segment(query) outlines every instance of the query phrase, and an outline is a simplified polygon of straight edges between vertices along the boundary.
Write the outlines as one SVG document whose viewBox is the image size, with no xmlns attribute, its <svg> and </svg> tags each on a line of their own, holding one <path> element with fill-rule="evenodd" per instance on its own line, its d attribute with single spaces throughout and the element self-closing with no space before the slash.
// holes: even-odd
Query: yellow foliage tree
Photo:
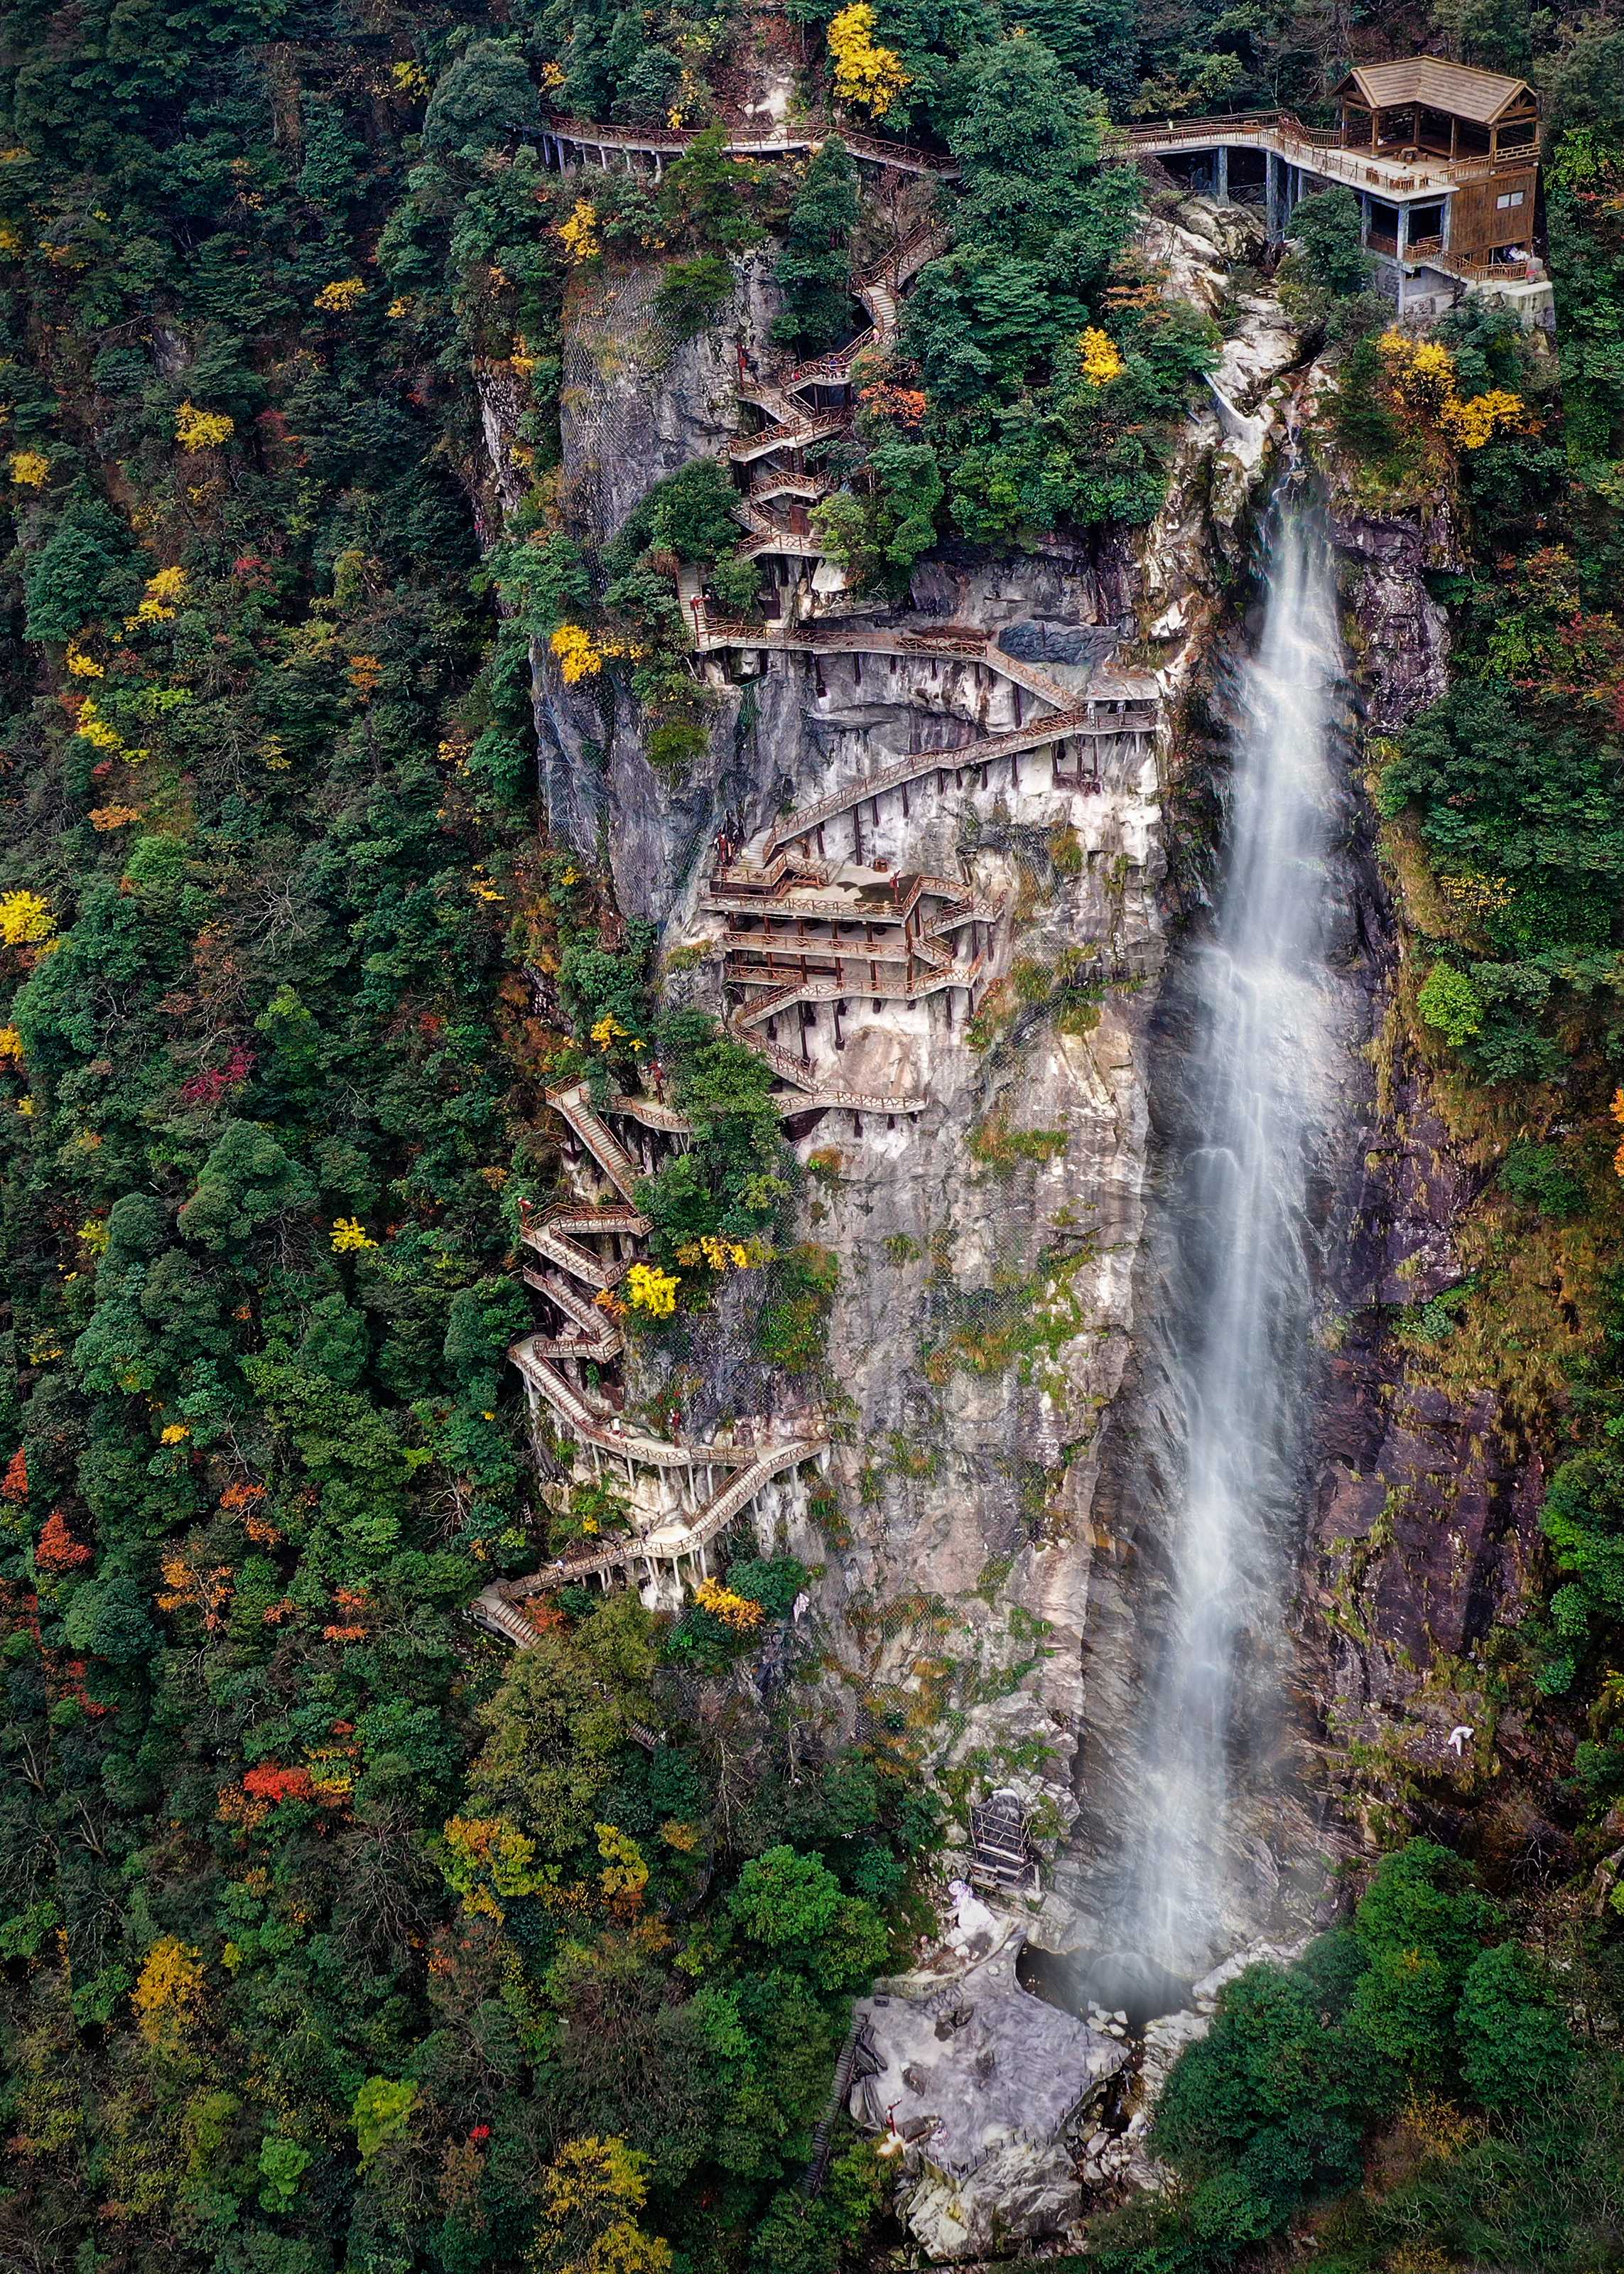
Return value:
<svg viewBox="0 0 1624 2274">
<path fill-rule="evenodd" d="M 764 1615 L 762 1605 L 748 1598 L 728 1589 L 717 1580 L 708 1577 L 701 1581 L 695 1591 L 695 1601 L 735 1632 L 748 1633 L 760 1625 Z"/>
<path fill-rule="evenodd" d="M 143 597 L 133 615 L 125 620 L 125 629 L 172 619 L 176 613 L 175 603 L 184 592 L 187 581 L 187 573 L 184 568 L 172 566 L 159 570 L 147 582 Z"/>
<path fill-rule="evenodd" d="M 1524 427 L 1528 423 L 1527 405 L 1518 395 L 1499 388 L 1463 400 L 1457 392 L 1455 363 L 1448 350 L 1438 342 L 1418 341 L 1394 328 L 1384 334 L 1379 343 L 1388 380 L 1406 411 L 1439 429 L 1457 448 L 1469 452 L 1482 448 L 1499 431 Z"/>
<path fill-rule="evenodd" d="M 50 461 L 47 456 L 38 451 L 24 450 L 11 453 L 8 462 L 11 482 L 17 486 L 38 489 L 43 486 L 49 476 Z"/>
<path fill-rule="evenodd" d="M 655 1317 L 669 1317 L 674 1314 L 676 1293 L 680 1283 L 678 1276 L 664 1272 L 657 1267 L 639 1262 L 632 1265 L 627 1276 L 626 1289 L 631 1306 Z"/>
<path fill-rule="evenodd" d="M 873 37 L 877 11 L 867 0 L 853 0 L 830 21 L 827 43 L 834 66 L 834 91 L 838 101 L 859 106 L 876 119 L 884 117 L 912 81 L 897 52 L 876 43 Z"/>
<path fill-rule="evenodd" d="M 505 1818 L 466 1818 L 456 1815 L 443 1827 L 440 1867 L 443 1877 L 470 1915 L 488 1916 L 500 1923 L 504 1916 L 501 1901 L 537 1894 L 546 1882 L 546 1874 L 534 1868 L 535 1843 Z"/>
<path fill-rule="evenodd" d="M 365 281 L 357 275 L 332 281 L 320 290 L 314 298 L 314 308 L 322 312 L 343 315 L 352 312 L 365 296 L 367 289 Z"/>
<path fill-rule="evenodd" d="M 367 1234 L 357 1218 L 335 1220 L 331 1234 L 331 1247 L 335 1253 L 353 1253 L 374 1249 L 379 1243 Z"/>
<path fill-rule="evenodd" d="M 596 675 L 602 668 L 606 651 L 596 645 L 585 628 L 574 624 L 563 624 L 553 632 L 549 644 L 551 651 L 559 662 L 566 684 L 575 684 L 585 677 Z"/>
<path fill-rule="evenodd" d="M 1381 335 L 1379 346 L 1389 382 L 1405 407 L 1418 416 L 1437 420 L 1447 403 L 1455 397 L 1455 365 L 1449 351 L 1439 343 L 1417 340 L 1395 328 Z"/>
<path fill-rule="evenodd" d="M 690 1268 L 703 1264 L 717 1272 L 753 1268 L 767 1261 L 771 1251 L 759 1239 L 745 1244 L 707 1234 L 677 1247 L 677 1261 Z"/>
<path fill-rule="evenodd" d="M 1522 398 L 1515 393 L 1500 388 L 1464 400 L 1456 399 L 1445 406 L 1442 420 L 1445 430 L 1461 448 L 1470 452 L 1480 448 L 1502 429 L 1519 429 L 1527 423 L 1527 409 Z"/>
<path fill-rule="evenodd" d="M 1093 388 L 1101 388 L 1121 375 L 1125 366 L 1124 360 L 1114 342 L 1100 328 L 1091 326 L 1081 334 L 1078 342 L 1081 374 Z"/>
<path fill-rule="evenodd" d="M 669 2244 L 643 2232 L 636 2219 L 648 2196 L 647 2157 L 613 2136 L 587 2135 L 564 2144 L 542 2179 L 540 2218 L 528 2264 L 531 2274 L 665 2274 L 673 2261 Z"/>
<path fill-rule="evenodd" d="M 558 234 L 573 263 L 581 264 L 597 256 L 600 250 L 596 214 L 592 206 L 586 199 L 579 199 L 571 214 L 559 227 Z"/>
<path fill-rule="evenodd" d="M 0 944 L 9 946 L 41 944 L 51 938 L 56 924 L 45 899 L 27 890 L 15 890 L 0 895 Z"/>
<path fill-rule="evenodd" d="M 111 755 L 122 754 L 124 745 L 117 730 L 101 713 L 94 699 L 87 696 L 80 702 L 76 716 L 75 734 L 95 748 Z"/>
<path fill-rule="evenodd" d="M 595 1827 L 599 1855 L 604 1866 L 598 1877 L 605 1895 L 627 1909 L 635 1909 L 641 1900 L 650 1875 L 648 1866 L 635 1841 L 616 1826 L 599 1823 Z"/>
<path fill-rule="evenodd" d="M 200 2016 L 205 1975 L 200 1953 L 174 1936 L 162 1938 L 148 1952 L 131 1998 L 143 2039 L 154 2046 L 173 2047 Z"/>
<path fill-rule="evenodd" d="M 206 411 L 186 400 L 179 405 L 176 413 L 175 430 L 177 440 L 183 449 L 196 450 L 216 447 L 226 441 L 234 431 L 234 422 L 227 414 Z"/>
</svg>

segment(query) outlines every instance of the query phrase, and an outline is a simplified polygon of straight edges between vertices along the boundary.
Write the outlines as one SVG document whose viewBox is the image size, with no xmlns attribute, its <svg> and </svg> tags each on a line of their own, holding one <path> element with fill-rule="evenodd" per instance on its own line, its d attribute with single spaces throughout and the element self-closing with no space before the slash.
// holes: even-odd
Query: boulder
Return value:
<svg viewBox="0 0 1624 2274">
<path fill-rule="evenodd" d="M 932 2258 L 949 2262 L 981 2255 L 997 2245 L 1064 2233 L 1079 2216 L 1078 2147 L 1092 2112 L 1130 2058 L 1126 2046 L 1022 1989 L 1014 1965 L 1026 1931 L 1013 1921 L 1003 1921 L 989 1954 L 957 1966 L 950 1946 L 941 1954 L 951 1970 L 926 1969 L 884 1982 L 856 2007 L 860 2052 L 849 2107 L 861 2128 L 899 2141 L 905 2178 L 898 2207 L 910 2231 Z M 979 1953 L 988 1937 L 961 1931 L 954 1939 Z"/>
</svg>

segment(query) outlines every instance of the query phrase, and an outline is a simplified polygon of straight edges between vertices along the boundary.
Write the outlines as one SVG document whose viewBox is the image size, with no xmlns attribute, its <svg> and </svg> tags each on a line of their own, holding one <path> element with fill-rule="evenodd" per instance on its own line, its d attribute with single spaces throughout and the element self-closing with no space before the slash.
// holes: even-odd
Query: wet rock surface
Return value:
<svg viewBox="0 0 1624 2274">
<path fill-rule="evenodd" d="M 1423 1378 L 1403 1338 L 1403 1320 L 1466 1276 L 1460 1237 L 1493 1171 L 1468 1141 L 1452 1136 L 1397 1002 L 1407 945 L 1387 885 L 1367 852 L 1359 900 L 1368 955 L 1367 1051 L 1374 1065 L 1350 1122 L 1325 1303 L 1328 1337 L 1299 1629 L 1305 1669 L 1326 1729 L 1332 1785 L 1345 1791 L 1351 1828 L 1388 1836 L 1404 1820 L 1471 1841 L 1466 1820 L 1502 1767 L 1514 1773 L 1492 1801 L 1483 1837 L 1499 1838 L 1489 1818 L 1532 1818 L 1503 1835 L 1535 1854 L 1552 1835 L 1528 1792 L 1559 1766 L 1504 1752 L 1470 1668 L 1498 1628 L 1521 1620 L 1544 1482 L 1540 1460 L 1492 1389 L 1449 1390 Z M 1427 569 L 1457 562 L 1461 546 L 1448 496 L 1422 501 L 1411 516 L 1370 520 L 1333 467 L 1333 493 L 1362 726 L 1373 737 L 1398 732 L 1447 688 L 1447 622 L 1425 583 Z M 1360 1748 L 1358 1793 L 1344 1761 L 1351 1743 Z"/>
<path fill-rule="evenodd" d="M 883 1983 L 855 2008 L 861 2074 L 851 2093 L 851 2115 L 862 2129 L 901 2141 L 899 2210 L 906 2225 L 933 2260 L 952 2263 L 1004 2245 L 1063 2232 L 1075 2223 L 1083 2205 L 1078 2154 L 1088 2116 L 1131 2059 L 1125 2044 L 1028 1993 L 1017 1983 L 1015 1962 L 1025 1930 L 1006 1919 L 959 1954 L 944 1946 L 938 1963 L 954 1970 L 925 1969 Z"/>
</svg>

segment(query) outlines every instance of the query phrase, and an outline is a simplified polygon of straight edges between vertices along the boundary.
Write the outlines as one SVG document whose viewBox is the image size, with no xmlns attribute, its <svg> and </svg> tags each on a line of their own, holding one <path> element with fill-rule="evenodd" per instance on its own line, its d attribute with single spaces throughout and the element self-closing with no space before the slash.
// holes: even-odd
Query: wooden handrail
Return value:
<svg viewBox="0 0 1624 2274">
<path fill-rule="evenodd" d="M 641 151 L 651 155 L 681 155 L 699 136 L 719 124 L 726 127 L 724 148 L 728 154 L 815 153 L 832 135 L 843 141 L 851 153 L 873 163 L 956 177 L 960 169 L 952 156 L 844 126 L 809 123 L 800 129 L 778 124 L 760 126 L 726 118 L 698 127 L 657 127 L 592 121 L 572 116 L 544 119 L 540 132 L 559 140 L 586 147 Z"/>
<path fill-rule="evenodd" d="M 1128 154 L 1188 144 L 1239 143 L 1244 147 L 1277 147 L 1283 156 L 1294 148 L 1306 149 L 1336 163 L 1318 168 L 1333 177 L 1353 177 L 1379 191 L 1404 195 L 1533 169 L 1538 163 L 1538 146 L 1452 158 L 1423 152 L 1408 162 L 1373 145 L 1349 143 L 1340 130 L 1312 129 L 1289 111 L 1259 111 L 1141 124 L 1121 130 Z"/>
</svg>

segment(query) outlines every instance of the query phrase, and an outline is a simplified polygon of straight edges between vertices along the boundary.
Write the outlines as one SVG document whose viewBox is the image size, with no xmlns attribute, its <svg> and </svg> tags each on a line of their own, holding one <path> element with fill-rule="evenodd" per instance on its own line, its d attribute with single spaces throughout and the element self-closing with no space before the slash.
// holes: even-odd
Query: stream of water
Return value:
<svg viewBox="0 0 1624 2274">
<path fill-rule="evenodd" d="M 1191 1042 L 1169 1185 L 1172 1281 L 1159 1361 L 1162 1382 L 1146 1449 L 1167 1515 L 1169 1600 L 1145 1696 L 1136 1818 L 1126 1829 L 1113 1940 L 1120 1950 L 1188 1978 L 1234 1946 L 1237 1847 L 1244 1839 L 1237 1807 L 1280 1734 L 1284 1597 L 1300 1527 L 1313 1290 L 1308 1206 L 1312 1166 L 1334 1109 L 1336 1039 L 1327 959 L 1340 888 L 1332 873 L 1340 794 L 1335 752 L 1342 666 L 1331 553 L 1311 507 L 1287 491 L 1271 524 L 1260 629 L 1240 671 L 1221 884 L 1209 935 L 1192 953 Z"/>
</svg>

